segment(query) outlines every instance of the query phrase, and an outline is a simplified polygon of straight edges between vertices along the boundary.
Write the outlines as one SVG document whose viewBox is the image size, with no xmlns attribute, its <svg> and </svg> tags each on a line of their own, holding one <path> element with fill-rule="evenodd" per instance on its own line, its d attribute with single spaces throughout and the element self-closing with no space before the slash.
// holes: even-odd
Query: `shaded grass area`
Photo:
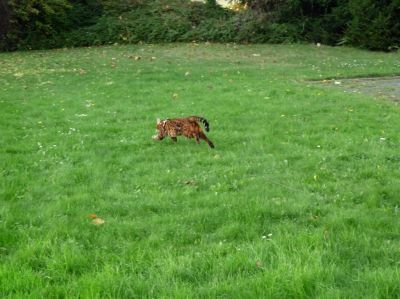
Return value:
<svg viewBox="0 0 400 299">
<path fill-rule="evenodd" d="M 0 145 L 0 296 L 7 298 L 33 297 L 151 298 L 155 297 L 302 298 L 310 297 L 395 298 L 399 296 L 399 191 L 400 168 L 398 107 L 374 98 L 305 84 L 303 80 L 331 77 L 399 73 L 400 55 L 368 52 L 346 48 L 315 47 L 306 45 L 249 46 L 194 44 L 156 45 L 93 48 L 1 54 Z M 187 115 L 202 115 L 210 121 L 210 136 L 217 149 L 180 138 L 175 145 L 171 140 L 152 142 L 156 118 L 172 118 Z M 93 212 L 106 221 L 96 227 L 87 216 Z"/>
</svg>

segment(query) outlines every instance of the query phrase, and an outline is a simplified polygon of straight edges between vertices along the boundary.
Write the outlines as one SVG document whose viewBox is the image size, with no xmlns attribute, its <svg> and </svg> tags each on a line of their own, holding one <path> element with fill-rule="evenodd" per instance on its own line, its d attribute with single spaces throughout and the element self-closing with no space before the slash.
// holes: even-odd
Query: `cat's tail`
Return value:
<svg viewBox="0 0 400 299">
<path fill-rule="evenodd" d="M 197 116 L 192 116 L 191 118 L 196 121 L 202 122 L 204 125 L 206 131 L 209 132 L 209 123 L 205 118 Z"/>
</svg>

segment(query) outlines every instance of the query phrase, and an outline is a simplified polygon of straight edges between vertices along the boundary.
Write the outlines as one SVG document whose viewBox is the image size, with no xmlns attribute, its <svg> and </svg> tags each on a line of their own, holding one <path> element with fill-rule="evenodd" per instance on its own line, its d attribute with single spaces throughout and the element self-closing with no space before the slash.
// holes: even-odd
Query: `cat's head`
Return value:
<svg viewBox="0 0 400 299">
<path fill-rule="evenodd" d="M 164 126 L 166 121 L 165 120 L 161 121 L 158 117 L 156 125 L 156 129 L 157 135 L 155 135 L 153 136 L 153 140 L 162 140 L 167 134 Z"/>
</svg>

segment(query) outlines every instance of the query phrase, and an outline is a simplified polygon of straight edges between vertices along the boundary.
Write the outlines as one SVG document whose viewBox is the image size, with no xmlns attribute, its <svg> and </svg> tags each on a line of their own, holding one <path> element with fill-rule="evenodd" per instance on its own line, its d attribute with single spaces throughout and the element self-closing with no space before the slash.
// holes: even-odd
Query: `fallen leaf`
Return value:
<svg viewBox="0 0 400 299">
<path fill-rule="evenodd" d="M 256 263 L 256 267 L 258 268 L 262 268 L 262 264 L 260 260 L 259 259 Z"/>
<path fill-rule="evenodd" d="M 96 218 L 92 221 L 92 224 L 97 225 L 101 225 L 105 223 L 106 222 L 102 219 L 98 217 Z"/>
<path fill-rule="evenodd" d="M 97 217 L 97 215 L 95 214 L 89 214 L 88 217 L 92 219 L 96 219 Z"/>
</svg>

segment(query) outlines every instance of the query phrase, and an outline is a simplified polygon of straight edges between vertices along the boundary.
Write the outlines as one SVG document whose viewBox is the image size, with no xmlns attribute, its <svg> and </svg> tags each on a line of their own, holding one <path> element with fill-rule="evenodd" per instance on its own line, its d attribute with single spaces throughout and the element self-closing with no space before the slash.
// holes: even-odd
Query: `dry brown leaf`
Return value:
<svg viewBox="0 0 400 299">
<path fill-rule="evenodd" d="M 92 219 L 96 219 L 97 217 L 97 215 L 95 214 L 89 214 L 88 217 Z"/>
</svg>

